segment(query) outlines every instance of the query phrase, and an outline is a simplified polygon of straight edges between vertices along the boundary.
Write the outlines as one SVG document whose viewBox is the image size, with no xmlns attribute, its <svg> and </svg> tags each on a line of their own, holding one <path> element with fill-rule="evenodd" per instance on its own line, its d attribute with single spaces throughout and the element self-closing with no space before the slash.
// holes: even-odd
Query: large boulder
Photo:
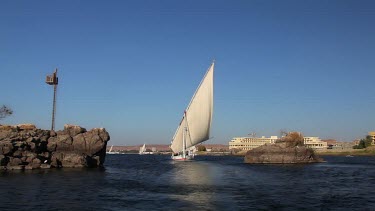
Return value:
<svg viewBox="0 0 375 211">
<path fill-rule="evenodd" d="M 321 162 L 322 160 L 315 155 L 313 150 L 304 146 L 287 147 L 287 143 L 277 143 L 275 144 L 267 144 L 251 150 L 247 152 L 244 159 L 245 163 L 264 164 L 283 164 L 304 163 L 310 163 Z"/>
<path fill-rule="evenodd" d="M 73 137 L 78 134 L 80 134 L 86 132 L 86 129 L 76 125 L 65 124 L 64 127 L 64 131 L 72 137 Z"/>
<path fill-rule="evenodd" d="M 33 124 L 21 124 L 17 125 L 18 129 L 21 130 L 35 130 L 36 128 L 37 127 Z"/>
<path fill-rule="evenodd" d="M 245 163 L 258 164 L 292 164 L 311 163 L 322 162 L 323 160 L 316 155 L 315 156 L 314 150 L 303 145 L 303 137 L 301 134 L 291 133 L 289 135 L 280 140 L 274 144 L 267 144 L 248 151 L 245 156 L 244 161 Z"/>
<path fill-rule="evenodd" d="M 101 151 L 106 144 L 107 140 L 109 140 L 109 136 L 107 131 L 105 129 L 101 128 L 100 129 L 96 128 L 92 130 L 82 134 L 79 134 L 73 137 L 73 146 L 74 150 L 78 152 L 82 152 L 88 155 L 93 155 Z"/>
<path fill-rule="evenodd" d="M 54 167 L 84 167 L 86 162 L 85 161 L 85 155 L 79 155 L 75 153 L 70 153 L 56 152 L 54 153 L 53 154 L 51 160 L 52 160 L 51 165 Z"/>
<path fill-rule="evenodd" d="M 65 125 L 63 131 L 53 131 L 37 129 L 33 124 L 22 124 L 21 125 L 11 126 L 0 125 L 0 169 L 6 170 L 19 169 L 31 169 L 57 167 L 92 167 L 103 166 L 105 159 L 107 142 L 109 141 L 110 137 L 107 131 L 103 128 L 95 128 L 89 131 L 79 126 L 73 125 Z"/>
<path fill-rule="evenodd" d="M 5 141 L 1 141 L 0 144 L 0 155 L 6 155 L 10 154 L 13 150 L 14 147 L 13 146 L 12 142 L 7 140 Z"/>
</svg>

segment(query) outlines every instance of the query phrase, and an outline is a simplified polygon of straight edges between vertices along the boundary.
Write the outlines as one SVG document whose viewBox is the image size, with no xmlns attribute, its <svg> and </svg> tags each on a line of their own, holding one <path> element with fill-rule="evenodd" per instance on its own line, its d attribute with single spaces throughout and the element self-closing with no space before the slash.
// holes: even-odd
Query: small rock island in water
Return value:
<svg viewBox="0 0 375 211">
<path fill-rule="evenodd" d="M 256 164 L 297 164 L 310 163 L 323 162 L 323 159 L 314 154 L 314 150 L 305 146 L 304 147 L 304 142 L 303 137 L 300 133 L 296 132 L 291 132 L 279 140 L 274 144 L 267 144 L 254 149 L 248 151 L 245 156 L 244 161 L 245 163 Z"/>
<path fill-rule="evenodd" d="M 50 168 L 73 167 L 98 167 L 103 165 L 105 160 L 107 142 L 109 141 L 110 137 L 107 131 L 103 128 L 95 128 L 89 131 L 79 126 L 71 125 L 64 125 L 64 130 L 55 132 L 54 131 L 38 129 L 33 124 L 24 124 L 15 126 L 5 125 L 0 125 L 0 170 L 18 170 L 29 169 Z"/>
</svg>

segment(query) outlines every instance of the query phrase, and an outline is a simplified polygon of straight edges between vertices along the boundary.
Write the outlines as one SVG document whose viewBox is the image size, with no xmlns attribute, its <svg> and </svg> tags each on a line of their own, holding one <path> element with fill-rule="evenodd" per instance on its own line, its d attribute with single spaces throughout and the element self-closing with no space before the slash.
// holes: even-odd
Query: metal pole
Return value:
<svg viewBox="0 0 375 211">
<path fill-rule="evenodd" d="M 52 119 L 52 123 L 51 130 L 54 131 L 55 125 L 55 121 L 56 105 L 56 96 L 57 88 L 57 84 L 54 84 L 54 89 L 53 104 Z"/>
</svg>

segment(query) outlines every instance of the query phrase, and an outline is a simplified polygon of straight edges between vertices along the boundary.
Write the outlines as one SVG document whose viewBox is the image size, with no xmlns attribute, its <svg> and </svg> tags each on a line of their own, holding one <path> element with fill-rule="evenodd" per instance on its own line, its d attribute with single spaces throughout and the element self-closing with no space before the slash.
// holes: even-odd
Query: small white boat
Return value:
<svg viewBox="0 0 375 211">
<path fill-rule="evenodd" d="M 145 143 L 141 148 L 140 146 L 139 155 L 147 154 L 146 153 L 146 148 Z"/>
<path fill-rule="evenodd" d="M 176 131 L 171 143 L 170 147 L 173 151 L 172 158 L 174 160 L 178 160 L 183 161 L 190 160 L 194 158 L 195 150 L 195 145 L 203 142 L 209 139 L 210 132 L 213 113 L 213 81 L 214 63 L 212 63 L 203 78 L 192 98 L 187 108 L 184 113 L 181 121 Z"/>
<path fill-rule="evenodd" d="M 119 152 L 116 152 L 112 151 L 113 147 L 113 145 L 112 145 L 109 150 L 109 151 L 106 152 L 106 154 L 119 154 Z"/>
</svg>

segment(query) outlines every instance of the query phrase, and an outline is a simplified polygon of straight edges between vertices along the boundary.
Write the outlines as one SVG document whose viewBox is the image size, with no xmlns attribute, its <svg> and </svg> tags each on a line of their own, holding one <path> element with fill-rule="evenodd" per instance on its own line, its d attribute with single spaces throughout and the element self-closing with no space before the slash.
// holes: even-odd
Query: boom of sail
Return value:
<svg viewBox="0 0 375 211">
<path fill-rule="evenodd" d="M 196 145 L 209 139 L 210 132 L 213 113 L 213 81 L 214 63 L 212 63 L 194 94 L 190 102 L 176 131 L 174 136 L 170 147 L 174 153 L 178 153 L 182 152 L 184 147 L 187 149 Z M 185 147 L 183 142 L 185 137 Z"/>
</svg>

